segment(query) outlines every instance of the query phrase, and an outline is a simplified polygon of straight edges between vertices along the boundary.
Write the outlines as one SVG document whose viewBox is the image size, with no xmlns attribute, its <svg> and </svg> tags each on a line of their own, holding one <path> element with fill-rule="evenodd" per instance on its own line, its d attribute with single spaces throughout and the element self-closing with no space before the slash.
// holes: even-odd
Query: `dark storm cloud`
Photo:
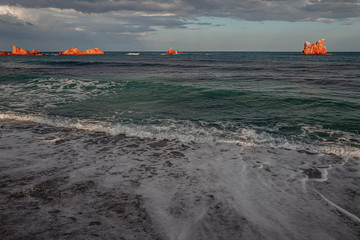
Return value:
<svg viewBox="0 0 360 240">
<path fill-rule="evenodd" d="M 324 22 L 329 23 L 338 21 L 348 24 L 352 24 L 358 22 L 360 18 L 360 5 L 359 0 L 346 0 L 340 1 L 328 0 L 198 0 L 0 0 L 0 48 L 5 49 L 16 40 L 20 44 L 26 44 L 32 47 L 40 46 L 50 49 L 54 47 L 64 47 L 75 44 L 86 46 L 106 46 L 117 50 L 120 42 L 123 49 L 144 44 L 149 49 L 148 45 L 158 41 L 153 36 L 165 29 L 181 29 L 198 30 L 221 26 L 215 19 L 201 17 L 213 17 L 228 18 L 240 20 L 257 21 L 271 20 L 292 22 L 303 21 Z M 172 34 L 164 36 L 164 41 L 172 41 Z"/>
<path fill-rule="evenodd" d="M 0 13 L 0 26 L 3 25 L 17 26 L 21 26 L 25 25 L 25 22 L 21 21 L 19 21 L 19 19 L 11 15 L 6 15 L 8 14 L 1 15 Z"/>
<path fill-rule="evenodd" d="M 271 20 L 300 21 L 304 20 L 317 21 L 317 19 L 329 18 L 335 20 L 341 20 L 360 16 L 360 4 L 358 0 L 343 0 L 339 1 L 331 0 L 245 0 L 241 1 L 237 0 L 149 0 L 67 0 L 2 0 L 2 4 L 14 6 L 19 6 L 37 8 L 46 8 L 75 9 L 73 10 L 89 13 L 104 13 L 114 11 L 138 11 L 152 13 L 174 13 L 178 16 L 185 17 L 195 17 L 206 16 L 225 17 L 255 21 L 262 20 Z"/>
<path fill-rule="evenodd" d="M 33 1 L 25 0 L 2 0 L 3 4 L 12 5 L 19 5 L 24 7 L 41 8 L 46 8 L 50 7 L 64 9 L 73 9 L 79 11 L 90 13 L 100 13 L 112 11 L 121 11 L 125 10 L 132 11 L 165 11 L 172 8 L 171 6 L 176 6 L 178 1 L 154 0 L 151 1 L 147 0 L 142 1 L 122 0 L 58 0 L 31 0 Z"/>
<path fill-rule="evenodd" d="M 335 19 L 342 19 L 358 17 L 360 16 L 360 6 L 359 2 L 354 0 L 340 1 L 326 0 L 322 0 L 324 1 L 318 2 L 314 1 L 314 4 L 304 6 L 303 9 L 306 12 L 310 14 L 312 13 L 316 13 L 318 14 L 322 13 L 323 16 Z"/>
</svg>

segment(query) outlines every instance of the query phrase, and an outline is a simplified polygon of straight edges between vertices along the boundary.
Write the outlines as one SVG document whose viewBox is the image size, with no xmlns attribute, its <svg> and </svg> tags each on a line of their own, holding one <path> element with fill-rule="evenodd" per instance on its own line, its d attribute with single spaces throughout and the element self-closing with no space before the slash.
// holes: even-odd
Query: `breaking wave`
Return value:
<svg viewBox="0 0 360 240">
<path fill-rule="evenodd" d="M 102 132 L 113 136 L 122 135 L 129 137 L 164 139 L 184 142 L 187 143 L 202 143 L 211 142 L 234 143 L 244 146 L 262 147 L 269 148 L 279 148 L 298 151 L 304 151 L 309 154 L 333 154 L 341 157 L 360 158 L 360 148 L 356 145 L 360 143 L 360 137 L 356 134 L 337 131 L 332 131 L 316 127 L 302 126 L 303 137 L 310 135 L 315 131 L 322 131 L 327 134 L 340 136 L 332 141 L 325 140 L 321 141 L 305 141 L 289 139 L 283 136 L 276 136 L 265 131 L 261 131 L 249 128 L 239 128 L 233 131 L 226 130 L 215 127 L 201 126 L 189 121 L 180 121 L 170 120 L 164 121 L 160 124 L 149 124 L 143 125 L 128 123 L 114 123 L 76 119 L 53 116 L 25 114 L 10 112 L 5 113 L 0 113 L 0 120 L 9 120 L 24 121 L 47 125 L 55 127 L 68 128 L 96 132 Z"/>
</svg>

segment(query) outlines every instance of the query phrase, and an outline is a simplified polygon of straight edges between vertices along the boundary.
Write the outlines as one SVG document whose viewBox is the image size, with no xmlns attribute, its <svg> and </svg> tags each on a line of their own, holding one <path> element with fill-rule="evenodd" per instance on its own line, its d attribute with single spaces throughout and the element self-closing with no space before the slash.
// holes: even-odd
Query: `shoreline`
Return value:
<svg viewBox="0 0 360 240">
<path fill-rule="evenodd" d="M 330 204 L 318 194 L 355 216 L 360 217 L 360 209 L 355 203 L 360 201 L 360 191 L 358 185 L 359 162 L 355 159 L 346 159 L 333 155 L 322 155 L 290 150 L 240 146 L 232 143 L 191 143 L 131 137 L 57 127 L 28 122 L 0 120 L 0 145 L 2 154 L 0 158 L 1 220 L 0 235 L 2 239 L 57 238 L 69 239 L 108 238 L 125 239 L 205 239 L 222 237 L 228 239 L 320 239 L 326 237 L 330 239 L 355 239 L 360 236 L 359 223 Z"/>
</svg>

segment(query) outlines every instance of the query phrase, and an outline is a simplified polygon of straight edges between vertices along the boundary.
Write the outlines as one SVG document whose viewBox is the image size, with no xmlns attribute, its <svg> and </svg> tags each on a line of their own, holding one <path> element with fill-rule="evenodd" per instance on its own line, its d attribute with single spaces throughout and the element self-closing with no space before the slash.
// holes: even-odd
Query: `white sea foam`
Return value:
<svg viewBox="0 0 360 240">
<path fill-rule="evenodd" d="M 335 219 L 330 215 L 335 214 L 322 206 L 323 202 L 318 198 L 314 199 L 313 195 L 304 193 L 300 184 L 302 175 L 295 167 L 302 161 L 311 162 L 312 156 L 294 152 L 290 153 L 284 150 L 278 150 L 271 154 L 264 149 L 254 148 L 236 148 L 234 144 L 213 144 L 209 143 L 186 153 L 188 161 L 175 164 L 180 173 L 178 177 L 157 177 L 143 183 L 139 192 L 147 198 L 146 207 L 156 222 L 164 231 L 167 239 L 183 240 L 188 239 L 218 239 L 219 232 L 224 232 L 223 224 L 232 224 L 241 226 L 230 235 L 221 235 L 226 239 L 322 239 L 336 239 L 324 231 L 304 231 L 298 229 L 309 229 L 318 222 L 322 223 L 327 219 Z M 257 231 L 266 233 L 266 237 L 256 234 Z M 267 168 L 257 168 L 259 164 Z M 249 228 L 249 224 L 254 224 L 254 228 Z M 319 213 L 319 217 L 313 216 Z M 331 158 L 329 155 L 324 158 Z"/>
<path fill-rule="evenodd" d="M 291 150 L 305 150 L 309 152 L 319 153 L 334 154 L 343 157 L 360 158 L 360 149 L 339 143 L 327 143 L 327 145 L 315 144 L 311 144 L 299 142 L 289 141 L 285 138 L 275 138 L 266 132 L 258 133 L 254 129 L 241 128 L 233 132 L 228 132 L 214 127 L 210 128 L 197 126 L 193 123 L 189 122 L 178 122 L 171 120 L 160 125 L 150 124 L 142 125 L 119 123 L 113 123 L 74 119 L 54 116 L 54 117 L 42 115 L 23 114 L 11 112 L 0 113 L 0 119 L 11 119 L 21 121 L 27 121 L 59 127 L 72 128 L 89 131 L 102 132 L 112 135 L 124 134 L 130 137 L 150 138 L 174 140 L 178 140 L 184 142 L 194 142 L 199 143 L 212 142 L 235 143 L 239 145 L 253 147 L 257 146 L 273 148 L 283 148 Z"/>
<path fill-rule="evenodd" d="M 334 203 L 321 194 L 321 193 L 316 190 L 314 190 L 316 193 L 330 205 L 335 208 L 340 212 L 347 216 L 359 224 L 360 224 L 360 218 L 346 210 Z"/>
<path fill-rule="evenodd" d="M 234 143 L 209 142 L 203 143 L 183 143 L 176 141 L 158 141 L 157 139 L 119 138 L 81 131 L 66 131 L 36 124 L 14 123 L 8 121 L 1 129 L 0 143 L 2 154 L 0 158 L 4 173 L 12 181 L 23 181 L 24 184 L 9 184 L 5 189 L 10 193 L 20 193 L 26 197 L 16 199 L 18 205 L 23 202 L 24 215 L 19 214 L 23 210 L 13 207 L 10 201 L 3 201 L 15 212 L 11 216 L 17 217 L 19 222 L 30 219 L 36 221 L 36 228 L 41 229 L 55 217 L 47 211 L 41 211 L 31 208 L 31 202 L 44 196 L 61 196 L 55 199 L 59 213 L 60 229 L 85 229 L 81 234 L 85 235 L 89 233 L 88 223 L 94 219 L 102 223 L 97 232 L 102 238 L 109 239 L 121 232 L 123 237 L 129 239 L 154 239 L 149 233 L 153 229 L 159 230 L 161 239 L 187 240 L 228 239 L 323 239 L 336 240 L 340 235 L 344 239 L 355 239 L 357 230 L 352 221 L 344 221 L 342 214 L 356 221 L 359 210 L 352 195 L 348 190 L 356 191 L 359 168 L 356 160 L 352 159 L 345 166 L 331 155 L 308 155 L 301 152 L 255 147 L 240 146 Z M 0 119 L 14 119 L 96 131 L 104 131 L 115 135 L 124 130 L 119 130 L 115 125 L 45 116 L 9 113 L 0 115 Z M 307 186 L 308 192 L 302 191 L 304 176 L 303 165 L 320 170 L 321 176 L 316 172 L 316 177 L 327 181 L 317 181 L 313 177 Z M 245 131 L 247 140 L 257 132 Z M 77 218 L 76 224 L 67 220 L 72 216 Z M 161 126 L 161 131 L 166 131 L 171 127 Z M 177 123 L 172 121 L 171 128 L 175 129 Z M 136 234 L 144 231 L 148 237 Z M 322 195 L 317 194 L 313 189 L 319 189 Z M 89 206 L 82 204 L 90 201 L 93 205 Z M 79 184 L 86 187 L 78 189 Z M 55 185 L 47 184 L 56 181 Z"/>
</svg>

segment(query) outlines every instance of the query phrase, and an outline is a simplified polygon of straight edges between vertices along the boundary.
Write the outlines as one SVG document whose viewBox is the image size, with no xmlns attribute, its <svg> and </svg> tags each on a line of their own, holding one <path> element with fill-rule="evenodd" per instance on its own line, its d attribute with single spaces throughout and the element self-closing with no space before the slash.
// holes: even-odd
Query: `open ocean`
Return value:
<svg viewBox="0 0 360 240">
<path fill-rule="evenodd" d="M 167 56 L 160 52 L 142 52 L 138 55 L 130 55 L 126 52 L 111 52 L 107 55 L 87 56 L 59 56 L 54 53 L 43 56 L 0 56 L 0 239 L 152 239 L 188 240 L 233 239 L 328 239 L 360 239 L 360 53 L 336 53 L 320 56 L 306 56 L 298 53 L 246 52 L 190 52 L 179 55 Z"/>
</svg>

